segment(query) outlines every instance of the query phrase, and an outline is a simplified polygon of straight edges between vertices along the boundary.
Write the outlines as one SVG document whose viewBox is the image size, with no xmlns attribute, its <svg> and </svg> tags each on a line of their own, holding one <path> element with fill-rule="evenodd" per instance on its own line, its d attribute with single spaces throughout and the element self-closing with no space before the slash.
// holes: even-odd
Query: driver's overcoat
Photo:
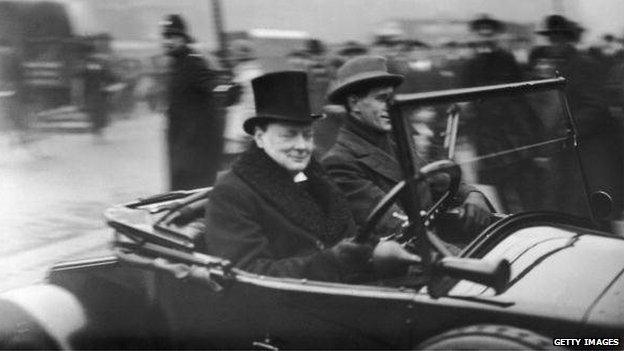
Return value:
<svg viewBox="0 0 624 351">
<path fill-rule="evenodd" d="M 293 177 L 260 149 L 252 145 L 234 164 L 231 170 L 218 180 L 212 192 L 206 208 L 206 231 L 203 250 L 209 254 L 231 260 L 238 267 L 250 272 L 270 276 L 336 281 L 342 280 L 341 265 L 328 248 L 342 239 L 355 233 L 355 225 L 345 199 L 316 162 L 312 162 L 305 171 L 308 180 L 300 184 L 294 182 Z"/>
<path fill-rule="evenodd" d="M 336 142 L 330 151 L 320 161 L 333 180 L 347 197 L 349 204 L 357 225 L 361 227 L 366 221 L 368 215 L 378 202 L 398 183 L 403 179 L 401 169 L 396 156 L 396 147 L 389 134 L 377 132 L 348 116 L 340 131 Z M 396 233 L 404 222 L 393 214 L 403 214 L 403 210 L 398 204 L 394 204 L 388 211 L 376 227 L 376 235 L 388 235 Z M 475 188 L 462 183 L 457 194 L 452 201 L 453 205 L 461 205 L 470 191 L 477 191 Z M 418 190 L 421 206 L 427 206 L 431 204 L 431 193 L 421 185 Z M 425 161 L 416 157 L 415 163 L 417 167 L 425 166 Z"/>
</svg>

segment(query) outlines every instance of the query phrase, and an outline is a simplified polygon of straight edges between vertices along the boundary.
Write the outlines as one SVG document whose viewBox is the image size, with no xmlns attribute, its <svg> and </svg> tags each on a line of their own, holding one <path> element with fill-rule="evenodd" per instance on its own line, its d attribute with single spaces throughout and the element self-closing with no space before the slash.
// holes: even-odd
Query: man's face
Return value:
<svg viewBox="0 0 624 351">
<path fill-rule="evenodd" d="M 256 127 L 254 138 L 258 147 L 263 149 L 269 156 L 281 166 L 290 172 L 294 174 L 304 170 L 308 165 L 310 161 L 313 149 L 313 135 L 311 123 L 306 125 L 279 122 L 273 122 L 268 124 L 266 130 Z"/>
<path fill-rule="evenodd" d="M 164 49 L 166 54 L 170 54 L 175 52 L 186 45 L 186 37 L 179 35 L 165 34 L 162 38 L 162 46 Z"/>
<path fill-rule="evenodd" d="M 353 95 L 348 97 L 348 101 L 351 110 L 351 114 L 358 120 L 372 128 L 381 131 L 388 132 L 392 129 L 388 111 L 388 104 L 394 92 L 394 87 L 381 87 L 379 88 L 374 88 L 366 95 L 362 97 L 358 97 Z"/>
</svg>

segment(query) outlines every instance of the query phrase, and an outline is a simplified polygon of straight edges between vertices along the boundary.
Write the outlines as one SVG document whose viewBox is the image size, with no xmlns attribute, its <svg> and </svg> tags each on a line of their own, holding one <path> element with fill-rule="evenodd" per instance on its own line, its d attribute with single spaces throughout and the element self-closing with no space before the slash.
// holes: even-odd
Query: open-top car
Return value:
<svg viewBox="0 0 624 351">
<path fill-rule="evenodd" d="M 584 180 L 578 190 L 588 193 L 587 218 L 547 210 L 495 215 L 496 220 L 454 255 L 446 242 L 460 229 L 452 223 L 462 215 L 448 205 L 467 165 L 527 150 L 556 149 L 574 153 L 577 143 L 574 121 L 566 106 L 563 78 L 457 90 L 395 96 L 391 111 L 394 138 L 397 144 L 404 179 L 376 206 L 354 240 L 364 241 L 374 234 L 375 223 L 395 201 L 401 201 L 407 215 L 403 232 L 382 239 L 373 253 L 373 262 L 380 279 L 350 284 L 262 276 L 243 271 L 226 259 L 201 253 L 201 236 L 211 235 L 204 225 L 204 206 L 210 199 L 210 188 L 166 193 L 110 208 L 106 213 L 107 223 L 116 231 L 112 256 L 58 263 L 50 271 L 46 283 L 0 294 L 0 346 L 4 348 L 105 348 L 280 349 L 546 349 L 554 347 L 554 338 L 584 339 L 566 346 L 619 348 L 624 331 L 624 239 L 598 229 L 610 210 L 610 197 L 602 192 L 590 193 Z M 503 97 L 536 95 L 545 94 L 561 103 L 564 119 L 561 130 L 539 142 L 470 159 L 456 156 L 461 103 Z M 444 157 L 422 167 L 414 165 L 415 146 L 406 112 L 433 105 L 451 106 L 444 135 Z M 448 175 L 448 189 L 432 204 L 420 204 L 416 185 L 440 173 Z"/>
</svg>

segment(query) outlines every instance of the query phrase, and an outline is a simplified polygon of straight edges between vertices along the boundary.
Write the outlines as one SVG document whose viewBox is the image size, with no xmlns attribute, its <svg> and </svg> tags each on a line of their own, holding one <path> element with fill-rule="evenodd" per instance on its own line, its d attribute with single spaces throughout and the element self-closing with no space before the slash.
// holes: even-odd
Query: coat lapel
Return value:
<svg viewBox="0 0 624 351">
<path fill-rule="evenodd" d="M 402 176 L 400 166 L 395 158 L 380 148 L 372 144 L 363 138 L 354 133 L 348 129 L 344 128 L 343 129 L 339 136 L 336 144 L 341 144 L 348 149 L 353 151 L 356 158 L 373 171 L 396 183 L 402 180 Z"/>
</svg>

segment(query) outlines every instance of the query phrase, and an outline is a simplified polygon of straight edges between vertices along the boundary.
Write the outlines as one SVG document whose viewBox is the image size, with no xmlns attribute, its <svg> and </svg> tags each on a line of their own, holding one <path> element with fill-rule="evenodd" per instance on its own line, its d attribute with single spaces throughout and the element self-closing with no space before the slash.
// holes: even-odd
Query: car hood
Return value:
<svg viewBox="0 0 624 351">
<path fill-rule="evenodd" d="M 622 273 L 624 269 L 624 242 L 622 238 L 584 232 L 571 228 L 562 228 L 550 226 L 539 226 L 519 230 L 498 243 L 484 258 L 506 258 L 511 264 L 511 279 L 504 292 L 495 296 L 493 289 L 467 281 L 462 281 L 449 291 L 449 295 L 484 297 L 512 305 L 510 309 L 522 314 L 539 315 L 550 318 L 583 321 L 597 307 L 611 313 L 606 317 L 624 326 L 624 299 L 616 297 L 624 286 L 624 278 Z M 594 316 L 595 321 L 602 320 L 602 317 Z"/>
</svg>

